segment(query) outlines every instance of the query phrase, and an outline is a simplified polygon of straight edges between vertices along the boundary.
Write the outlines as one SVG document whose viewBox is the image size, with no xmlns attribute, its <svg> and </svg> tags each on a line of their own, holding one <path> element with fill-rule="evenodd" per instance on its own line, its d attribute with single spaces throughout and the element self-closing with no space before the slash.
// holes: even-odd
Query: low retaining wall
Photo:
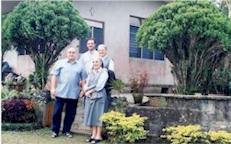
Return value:
<svg viewBox="0 0 231 144">
<path fill-rule="evenodd" d="M 231 96 L 208 96 L 180 95 L 158 94 L 146 94 L 150 101 L 146 106 L 142 106 L 132 105 L 128 107 L 127 112 L 128 115 L 135 113 L 148 117 L 148 119 L 145 123 L 145 129 L 149 130 L 149 134 L 150 138 L 148 142 L 158 142 L 158 138 L 162 133 L 162 129 L 166 127 L 171 126 L 185 124 L 197 124 L 201 125 L 203 129 L 208 130 L 218 130 L 222 129 L 224 130 L 231 131 Z"/>
</svg>

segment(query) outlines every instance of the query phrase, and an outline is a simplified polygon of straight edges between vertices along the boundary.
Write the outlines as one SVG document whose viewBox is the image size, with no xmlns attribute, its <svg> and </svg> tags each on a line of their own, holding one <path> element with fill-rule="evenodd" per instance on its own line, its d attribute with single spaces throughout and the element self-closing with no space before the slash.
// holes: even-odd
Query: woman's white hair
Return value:
<svg viewBox="0 0 231 144">
<path fill-rule="evenodd" d="M 105 44 L 102 44 L 98 45 L 98 50 L 103 48 L 103 49 L 107 50 L 107 46 Z"/>
</svg>

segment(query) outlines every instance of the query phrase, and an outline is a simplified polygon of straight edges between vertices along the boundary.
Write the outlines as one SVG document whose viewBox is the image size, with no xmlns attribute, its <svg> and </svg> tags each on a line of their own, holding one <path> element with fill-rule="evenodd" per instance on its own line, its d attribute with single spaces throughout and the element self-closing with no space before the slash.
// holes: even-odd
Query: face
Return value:
<svg viewBox="0 0 231 144">
<path fill-rule="evenodd" d="M 100 57 L 104 57 L 107 53 L 106 49 L 101 47 L 102 48 L 98 48 L 98 52 Z"/>
<path fill-rule="evenodd" d="M 70 60 L 75 60 L 77 56 L 75 48 L 69 48 L 67 51 L 67 59 Z"/>
<path fill-rule="evenodd" d="M 88 50 L 92 51 L 92 49 L 93 51 L 95 47 L 95 43 L 94 40 L 88 40 L 87 42 L 87 46 Z"/>
<path fill-rule="evenodd" d="M 95 59 L 93 61 L 93 68 L 94 70 L 98 70 L 101 66 L 102 63 L 101 62 L 99 58 Z"/>
</svg>

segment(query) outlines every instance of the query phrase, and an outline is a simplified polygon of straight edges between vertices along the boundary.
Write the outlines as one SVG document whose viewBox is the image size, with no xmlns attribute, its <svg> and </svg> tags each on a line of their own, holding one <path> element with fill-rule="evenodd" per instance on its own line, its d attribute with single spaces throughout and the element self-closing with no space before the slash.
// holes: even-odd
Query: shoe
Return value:
<svg viewBox="0 0 231 144">
<path fill-rule="evenodd" d="M 97 144 L 101 142 L 103 140 L 101 139 L 95 139 L 91 141 L 91 144 Z"/>
<path fill-rule="evenodd" d="M 58 134 L 54 132 L 53 131 L 51 137 L 54 138 L 58 137 Z"/>
<path fill-rule="evenodd" d="M 92 143 L 91 142 L 95 139 L 91 137 L 87 139 L 86 138 L 86 142 Z"/>
<path fill-rule="evenodd" d="M 70 132 L 66 132 L 65 135 L 66 137 L 71 138 L 73 137 L 71 133 Z"/>
</svg>

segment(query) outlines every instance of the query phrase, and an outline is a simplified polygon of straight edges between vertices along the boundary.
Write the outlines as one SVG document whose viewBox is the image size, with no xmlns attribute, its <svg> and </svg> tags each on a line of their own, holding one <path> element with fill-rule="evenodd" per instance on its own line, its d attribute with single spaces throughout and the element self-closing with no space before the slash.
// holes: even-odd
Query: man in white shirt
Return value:
<svg viewBox="0 0 231 144">
<path fill-rule="evenodd" d="M 88 51 L 82 54 L 80 58 L 80 60 L 85 67 L 85 71 L 86 71 L 88 75 L 91 70 L 93 65 L 93 58 L 98 57 L 99 57 L 99 55 L 97 51 L 95 49 L 95 40 L 91 38 L 92 39 L 88 39 L 87 44 Z"/>
<path fill-rule="evenodd" d="M 108 69 L 109 70 L 113 71 L 114 73 L 114 60 L 113 62 L 112 58 L 110 58 L 107 54 L 107 49 L 106 45 L 102 44 L 101 43 L 98 47 L 98 51 L 99 55 L 102 59 L 103 63 L 103 67 Z"/>
</svg>

